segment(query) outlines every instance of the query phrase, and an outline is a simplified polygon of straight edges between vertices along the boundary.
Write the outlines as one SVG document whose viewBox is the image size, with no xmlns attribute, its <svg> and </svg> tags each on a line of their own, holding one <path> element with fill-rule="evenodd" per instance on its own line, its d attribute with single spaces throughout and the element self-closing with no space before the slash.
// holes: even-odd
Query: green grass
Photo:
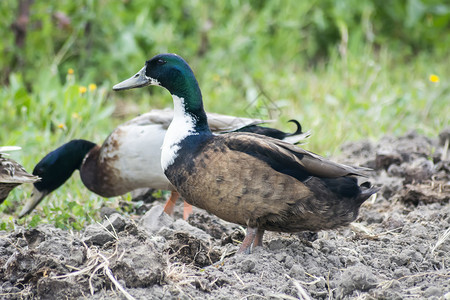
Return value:
<svg viewBox="0 0 450 300">
<path fill-rule="evenodd" d="M 206 111 L 218 113 L 276 119 L 275 127 L 285 130 L 293 130 L 286 121 L 293 118 L 300 120 L 304 129 L 311 130 L 313 134 L 305 148 L 326 156 L 336 154 L 343 142 L 364 139 L 377 139 L 386 134 L 399 135 L 413 129 L 433 138 L 443 127 L 449 126 L 450 102 L 450 58 L 443 49 L 449 39 L 448 34 L 436 35 L 450 18 L 448 13 L 432 13 L 435 7 L 430 4 L 426 7 L 431 15 L 424 15 L 397 28 L 392 37 L 382 26 L 385 11 L 369 1 L 357 1 L 345 8 L 328 1 L 306 3 L 294 1 L 281 6 L 275 1 L 259 6 L 251 1 L 243 1 L 216 3 L 174 1 L 163 5 L 157 3 L 84 1 L 80 7 L 70 2 L 35 3 L 25 49 L 17 49 L 8 26 L 14 21 L 14 15 L 1 13 L 4 37 L 0 50 L 5 54 L 0 60 L 7 68 L 2 69 L 0 95 L 0 145 L 18 145 L 24 149 L 10 155 L 31 172 L 35 164 L 47 153 L 73 138 L 82 138 L 101 143 L 118 124 L 152 108 L 173 107 L 169 92 L 156 87 L 113 93 L 112 85 L 132 75 L 142 67 L 146 59 L 160 52 L 174 52 L 184 57 L 191 65 L 202 89 Z M 46 198 L 31 215 L 19 221 L 15 217 L 31 190 L 30 184 L 16 188 L 0 207 L 0 229 L 12 229 L 17 223 L 32 226 L 42 223 L 50 223 L 62 228 L 79 229 L 99 218 L 98 210 L 103 205 L 121 209 L 118 198 L 105 199 L 87 191 L 76 172 L 65 185 Z M 71 28 L 59 30 L 50 14 L 61 10 L 71 16 Z M 411 10 L 397 7 L 389 22 L 396 24 L 403 14 L 411 14 Z M 428 39 L 403 34 L 414 29 Z M 3 9 L 16 9 L 14 1 L 5 1 Z M 439 75 L 440 82 L 430 82 L 430 74 Z M 68 68 L 73 68 L 75 74 L 68 74 Z M 428 18 L 426 26 L 421 25 L 424 18 Z M 89 84 L 96 84 L 96 88 L 89 89 Z"/>
</svg>

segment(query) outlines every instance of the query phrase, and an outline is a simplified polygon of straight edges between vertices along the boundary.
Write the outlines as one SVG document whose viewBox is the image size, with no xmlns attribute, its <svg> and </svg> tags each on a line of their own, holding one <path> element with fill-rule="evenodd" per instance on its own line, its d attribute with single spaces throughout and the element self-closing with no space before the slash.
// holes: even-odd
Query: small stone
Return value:
<svg viewBox="0 0 450 300">
<path fill-rule="evenodd" d="M 89 244 L 93 244 L 95 245 L 102 246 L 108 242 L 114 240 L 114 237 L 103 228 L 98 225 L 92 224 L 87 227 L 84 233 L 85 238 L 84 239 L 85 242 Z"/>
<path fill-rule="evenodd" d="M 154 235 L 157 237 L 158 235 L 167 240 L 168 240 L 172 239 L 175 232 L 176 231 L 172 229 L 164 226 L 157 232 L 157 235 Z M 152 237 L 154 236 L 152 235 L 151 235 Z"/>
<path fill-rule="evenodd" d="M 347 295 L 349 295 L 355 290 L 363 291 L 367 291 L 375 287 L 377 283 L 377 279 L 373 273 L 370 268 L 363 265 L 358 265 L 347 268 L 339 278 L 337 283 L 338 289 L 338 297 L 342 298 Z"/>
<path fill-rule="evenodd" d="M 291 269 L 295 262 L 294 258 L 292 256 L 288 255 L 289 256 L 286 256 L 285 262 L 285 266 L 287 269 Z"/>
<path fill-rule="evenodd" d="M 381 241 L 388 244 L 392 241 L 391 240 L 389 237 L 382 237 Z"/>
<path fill-rule="evenodd" d="M 67 281 L 52 278 L 48 277 L 43 277 L 38 280 L 37 285 L 37 293 L 36 298 L 41 299 L 75 299 L 81 297 L 82 293 L 79 287 L 74 283 Z"/>
<path fill-rule="evenodd" d="M 345 265 L 348 266 L 352 266 L 358 264 L 360 262 L 358 258 L 354 256 L 350 255 L 346 257 L 345 258 Z"/>
<path fill-rule="evenodd" d="M 430 178 L 433 172 L 434 166 L 433 162 L 427 159 L 422 157 L 415 160 L 411 163 L 405 163 L 405 168 L 404 166 L 405 174 L 405 183 L 417 182 L 421 182 L 425 180 Z"/>
<path fill-rule="evenodd" d="M 398 255 L 392 255 L 389 259 L 390 261 L 394 263 L 398 266 L 403 266 L 408 264 L 410 260 L 411 260 L 409 256 L 405 255 L 405 253 L 401 253 Z"/>
<path fill-rule="evenodd" d="M 163 227 L 168 227 L 173 224 L 173 220 L 170 216 L 165 213 L 162 205 L 156 205 L 151 209 L 140 219 L 139 223 L 140 227 L 146 231 L 151 234 L 159 231 Z"/>
<path fill-rule="evenodd" d="M 250 259 L 247 259 L 241 262 L 241 270 L 245 273 L 254 273 L 255 271 L 255 267 L 256 265 L 254 261 Z"/>
<path fill-rule="evenodd" d="M 282 240 L 280 239 L 276 239 L 269 242 L 269 249 L 273 251 L 275 250 L 279 250 L 285 248 L 285 246 Z"/>
<path fill-rule="evenodd" d="M 125 227 L 126 223 L 125 218 L 121 215 L 117 213 L 111 214 L 108 218 L 103 221 L 103 226 L 105 226 L 107 230 L 119 232 L 123 230 Z M 113 229 L 114 227 L 114 231 Z"/>
<path fill-rule="evenodd" d="M 429 230 L 423 225 L 419 223 L 414 223 L 416 224 L 411 224 L 411 225 L 408 229 L 411 235 L 415 236 L 417 238 L 425 238 L 425 239 L 429 237 Z"/>
<path fill-rule="evenodd" d="M 365 218 L 365 221 L 369 224 L 380 223 L 382 222 L 384 218 L 383 215 L 377 212 L 369 212 Z"/>
<path fill-rule="evenodd" d="M 327 254 L 334 251 L 336 249 L 336 245 L 330 241 L 325 239 L 316 239 L 312 244 L 313 248 L 320 251 L 325 254 Z"/>
<path fill-rule="evenodd" d="M 439 288 L 435 286 L 430 286 L 432 287 L 427 288 L 424 293 L 424 296 L 429 297 L 436 296 L 440 296 L 441 294 L 441 289 L 439 289 Z"/>
<path fill-rule="evenodd" d="M 281 253 L 277 253 L 275 256 L 275 258 L 278 262 L 282 262 L 285 261 L 286 257 L 287 256 Z"/>
<path fill-rule="evenodd" d="M 339 257 L 335 255 L 330 255 L 328 256 L 327 257 L 328 261 L 334 266 L 337 267 L 341 267 L 341 263 Z"/>
<path fill-rule="evenodd" d="M 388 169 L 390 165 L 391 166 L 394 166 L 400 164 L 402 160 L 401 156 L 397 153 L 390 149 L 382 149 L 377 152 L 376 155 L 375 161 L 376 169 Z"/>
<path fill-rule="evenodd" d="M 411 261 L 412 260 L 420 262 L 423 260 L 423 256 L 417 251 L 412 249 L 406 249 L 401 252 L 401 256 L 402 255 L 409 257 Z"/>
<path fill-rule="evenodd" d="M 427 245 L 420 244 L 416 246 L 416 249 L 419 253 L 424 254 L 428 251 L 429 247 L 425 246 Z"/>
<path fill-rule="evenodd" d="M 410 274 L 411 273 L 409 269 L 405 267 L 401 267 L 396 269 L 395 268 L 393 275 L 394 273 L 394 277 L 397 278 L 403 277 Z"/>
<path fill-rule="evenodd" d="M 398 229 L 403 227 L 405 223 L 404 218 L 405 217 L 397 213 L 391 213 L 383 222 L 383 223 L 387 230 L 391 230 Z"/>
<path fill-rule="evenodd" d="M 299 279 L 300 278 L 305 274 L 305 271 L 302 266 L 298 264 L 294 264 L 291 269 L 289 273 L 289 275 L 293 278 Z"/>
</svg>

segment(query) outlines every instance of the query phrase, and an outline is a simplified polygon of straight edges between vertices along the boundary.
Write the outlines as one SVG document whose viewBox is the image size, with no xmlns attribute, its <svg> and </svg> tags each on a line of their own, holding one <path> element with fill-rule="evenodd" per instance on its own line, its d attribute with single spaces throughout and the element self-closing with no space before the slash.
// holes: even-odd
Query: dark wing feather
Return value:
<svg viewBox="0 0 450 300">
<path fill-rule="evenodd" d="M 226 142 L 229 148 L 235 151 L 243 152 L 256 157 L 266 162 L 276 170 L 292 176 L 300 180 L 304 180 L 310 176 L 315 176 L 325 178 L 334 178 L 351 175 L 362 176 L 367 176 L 365 173 L 371 169 L 350 166 L 333 162 L 313 153 L 279 140 L 249 133 L 232 133 L 227 135 Z"/>
</svg>

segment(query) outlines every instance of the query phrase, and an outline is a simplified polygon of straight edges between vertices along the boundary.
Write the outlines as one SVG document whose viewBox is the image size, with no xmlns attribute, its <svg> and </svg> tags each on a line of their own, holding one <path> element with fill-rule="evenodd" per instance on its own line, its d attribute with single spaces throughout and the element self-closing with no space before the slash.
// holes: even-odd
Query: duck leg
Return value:
<svg viewBox="0 0 450 300">
<path fill-rule="evenodd" d="M 171 191 L 171 194 L 164 207 L 164 212 L 169 215 L 172 216 L 173 214 L 175 205 L 177 200 L 178 200 L 179 196 L 178 192 L 175 191 Z M 187 220 L 193 210 L 192 205 L 188 204 L 185 200 L 184 202 L 183 217 L 184 220 Z"/>
<path fill-rule="evenodd" d="M 247 229 L 247 233 L 241 245 L 241 246 L 237 252 L 239 255 L 239 253 L 250 254 L 251 252 L 251 247 L 255 239 L 255 237 L 257 233 L 257 228 L 248 227 Z"/>
<path fill-rule="evenodd" d="M 192 205 L 188 204 L 185 200 L 184 202 L 183 219 L 186 220 L 187 220 L 190 215 L 191 214 L 193 209 Z"/>
<path fill-rule="evenodd" d="M 258 228 L 256 231 L 256 233 L 253 244 L 253 248 L 260 246 L 263 246 L 263 236 L 265 231 L 262 229 Z"/>
<path fill-rule="evenodd" d="M 172 216 L 176 202 L 179 197 L 179 194 L 175 191 L 171 191 L 171 194 L 164 207 L 164 212 L 169 215 Z"/>
</svg>

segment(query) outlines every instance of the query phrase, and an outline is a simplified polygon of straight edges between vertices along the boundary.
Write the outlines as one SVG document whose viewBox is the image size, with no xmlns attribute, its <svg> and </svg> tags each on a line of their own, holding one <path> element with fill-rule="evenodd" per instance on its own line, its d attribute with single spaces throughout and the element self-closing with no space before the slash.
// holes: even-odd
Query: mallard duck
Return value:
<svg viewBox="0 0 450 300">
<path fill-rule="evenodd" d="M 12 189 L 19 185 L 23 183 L 31 183 L 35 182 L 40 179 L 38 176 L 34 176 L 28 173 L 20 164 L 13 160 L 5 157 L 3 152 L 11 151 L 20 149 L 20 147 L 12 146 L 4 146 L 0 148 L 0 205 L 6 199 Z"/>
<path fill-rule="evenodd" d="M 213 135 L 208 125 L 200 88 L 192 70 L 180 56 L 173 54 L 160 54 L 147 61 L 144 66 L 137 74 L 113 87 L 115 91 L 154 85 L 167 89 L 172 96 L 174 104 L 174 117 L 168 129 L 164 139 L 161 156 L 161 165 L 171 184 L 188 203 L 206 210 L 224 220 L 247 227 L 247 233 L 238 252 L 250 253 L 252 247 L 261 246 L 265 230 L 281 232 L 316 231 L 330 229 L 349 224 L 356 218 L 361 204 L 378 190 L 368 183 L 358 184 L 357 176 L 365 176 L 368 169 L 339 164 L 283 141 L 252 133 L 229 133 L 221 135 Z"/>
<path fill-rule="evenodd" d="M 136 189 L 145 187 L 163 190 L 174 190 L 163 173 L 160 163 L 160 151 L 166 131 L 173 117 L 173 110 L 159 110 L 155 109 L 131 120 L 119 126 L 109 135 L 101 146 L 89 141 L 78 139 L 67 143 L 46 155 L 34 168 L 33 174 L 42 177 L 40 181 L 35 183 L 32 195 L 19 214 L 20 218 L 30 212 L 47 195 L 62 185 L 78 169 L 84 185 L 93 192 L 104 197 L 112 197 L 122 195 Z M 297 130 L 293 133 L 287 133 L 271 128 L 261 127 L 257 125 L 268 122 L 260 119 L 242 118 L 212 113 L 208 115 L 209 125 L 212 131 L 217 133 L 225 131 L 239 130 L 244 131 L 259 131 L 263 133 L 293 142 L 298 142 L 307 137 L 309 133 L 302 133 L 300 124 L 292 119 L 297 126 Z M 174 191 L 166 204 L 164 211 L 169 214 L 173 213 L 178 194 Z M 184 212 L 184 219 L 188 217 L 192 210 L 191 205 L 185 205 Z"/>
</svg>

